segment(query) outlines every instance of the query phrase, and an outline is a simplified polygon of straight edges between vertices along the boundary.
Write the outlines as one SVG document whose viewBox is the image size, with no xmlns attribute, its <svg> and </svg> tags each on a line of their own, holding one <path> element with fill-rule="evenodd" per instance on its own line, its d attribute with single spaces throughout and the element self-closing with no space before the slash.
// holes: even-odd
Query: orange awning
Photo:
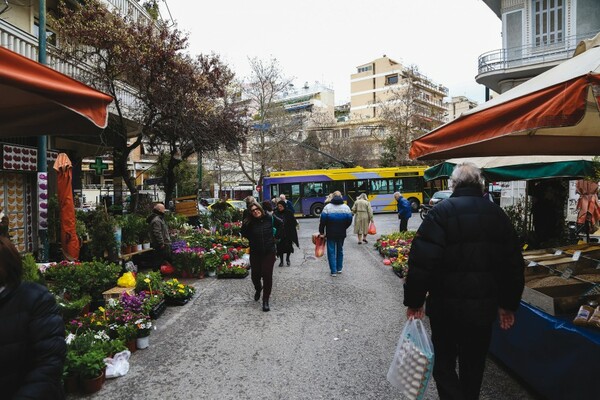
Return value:
<svg viewBox="0 0 600 400">
<path fill-rule="evenodd" d="M 107 126 L 108 116 L 107 106 L 113 101 L 111 97 L 63 74 L 0 46 L 0 137 L 50 135 L 57 134 L 65 136 L 97 134 Z"/>
<path fill-rule="evenodd" d="M 410 153 L 411 158 L 420 160 L 443 159 L 459 157 L 473 157 L 531 155 L 600 155 L 600 46 L 588 50 L 460 116 L 454 120 L 413 141 Z"/>
</svg>

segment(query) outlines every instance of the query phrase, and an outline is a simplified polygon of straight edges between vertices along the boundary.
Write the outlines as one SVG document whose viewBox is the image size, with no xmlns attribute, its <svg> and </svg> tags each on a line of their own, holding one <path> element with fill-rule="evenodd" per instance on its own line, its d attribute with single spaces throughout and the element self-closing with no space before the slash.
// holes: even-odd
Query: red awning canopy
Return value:
<svg viewBox="0 0 600 400">
<path fill-rule="evenodd" d="M 420 160 L 443 159 L 458 157 L 508 156 L 515 155 L 600 155 L 600 46 L 590 49 L 487 102 L 413 141 L 410 153 L 411 158 Z"/>
<path fill-rule="evenodd" d="M 63 136 L 97 134 L 107 126 L 108 114 L 107 108 L 111 101 L 111 97 L 67 76 L 0 46 L 0 137 L 51 135 L 55 134 Z"/>
</svg>

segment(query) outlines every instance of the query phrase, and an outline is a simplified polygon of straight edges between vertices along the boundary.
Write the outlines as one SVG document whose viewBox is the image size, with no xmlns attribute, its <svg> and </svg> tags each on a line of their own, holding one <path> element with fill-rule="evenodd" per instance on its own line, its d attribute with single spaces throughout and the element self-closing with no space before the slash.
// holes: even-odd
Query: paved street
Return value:
<svg viewBox="0 0 600 400">
<path fill-rule="evenodd" d="M 376 236 L 367 244 L 358 245 L 354 234 L 346 239 L 344 274 L 334 278 L 330 276 L 325 257 L 316 260 L 310 235 L 317 230 L 318 219 L 302 219 L 300 231 L 301 249 L 292 255 L 292 267 L 275 268 L 270 313 L 261 312 L 261 303 L 253 301 L 253 288 L 249 277 L 242 280 L 218 280 L 214 278 L 192 281 L 198 290 L 196 297 L 187 305 L 177 308 L 169 308 L 157 322 L 158 328 L 151 337 L 151 346 L 132 355 L 130 372 L 124 377 L 108 381 L 102 390 L 90 398 L 100 399 L 401 399 L 400 395 L 385 379 L 402 326 L 405 321 L 401 282 L 382 261 L 373 246 Z M 492 362 L 488 361 L 481 399 L 535 399 L 517 381 Z M 397 229 L 398 221 L 395 214 L 376 215 L 378 234 L 387 233 Z M 409 223 L 410 230 L 419 226 L 420 219 L 417 213 Z M 437 394 L 432 381 L 427 398 L 436 400 Z"/>
</svg>

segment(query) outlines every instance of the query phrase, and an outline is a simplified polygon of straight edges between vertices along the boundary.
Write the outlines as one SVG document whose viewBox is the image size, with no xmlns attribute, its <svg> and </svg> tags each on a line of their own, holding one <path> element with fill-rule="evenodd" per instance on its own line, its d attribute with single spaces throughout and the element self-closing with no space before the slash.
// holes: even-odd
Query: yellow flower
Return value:
<svg viewBox="0 0 600 400">
<path fill-rule="evenodd" d="M 173 286 L 173 283 L 171 282 L 166 282 L 169 286 Z"/>
<path fill-rule="evenodd" d="M 179 288 L 183 289 L 184 287 L 184 285 L 183 284 L 179 284 L 178 287 Z"/>
<path fill-rule="evenodd" d="M 95 324 L 99 325 L 102 325 L 102 322 L 99 321 Z"/>
<path fill-rule="evenodd" d="M 100 306 L 98 309 L 100 312 L 104 313 L 105 311 L 105 309 L 104 308 Z"/>
<path fill-rule="evenodd" d="M 175 278 L 172 279 L 174 283 L 178 283 L 178 280 Z"/>
<path fill-rule="evenodd" d="M 147 279 L 144 279 L 145 284 L 146 283 L 150 283 L 151 282 L 149 278 L 145 278 Z"/>
<path fill-rule="evenodd" d="M 183 289 L 179 289 L 178 292 L 183 293 L 185 293 Z"/>
</svg>

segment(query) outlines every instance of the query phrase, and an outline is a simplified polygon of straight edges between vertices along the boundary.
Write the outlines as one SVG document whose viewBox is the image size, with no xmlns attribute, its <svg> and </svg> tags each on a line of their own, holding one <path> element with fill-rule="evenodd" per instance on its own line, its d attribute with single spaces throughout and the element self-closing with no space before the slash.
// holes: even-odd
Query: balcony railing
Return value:
<svg viewBox="0 0 600 400">
<path fill-rule="evenodd" d="M 574 51 L 577 45 L 581 40 L 593 37 L 600 29 L 594 32 L 568 37 L 564 41 L 553 44 L 541 46 L 523 46 L 496 50 L 485 53 L 479 57 L 478 68 L 479 74 L 508 69 L 535 65 L 564 60 L 572 57 Z"/>
<path fill-rule="evenodd" d="M 108 5 L 110 10 L 110 6 L 112 6 L 120 11 L 121 14 L 125 15 L 130 14 L 133 19 L 136 20 L 143 19 L 148 21 L 152 21 L 152 19 L 146 10 L 138 2 L 131 0 L 102 0 L 102 2 Z"/>
</svg>

